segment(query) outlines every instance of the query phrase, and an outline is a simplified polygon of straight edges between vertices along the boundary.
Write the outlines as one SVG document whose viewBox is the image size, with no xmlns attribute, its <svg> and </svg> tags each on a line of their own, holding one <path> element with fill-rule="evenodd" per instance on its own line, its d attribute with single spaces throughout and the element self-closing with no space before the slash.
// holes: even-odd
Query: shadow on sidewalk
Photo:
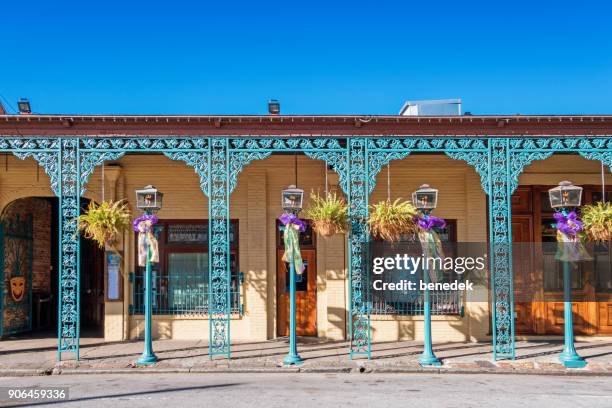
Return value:
<svg viewBox="0 0 612 408">
<path fill-rule="evenodd" d="M 241 383 L 229 383 L 225 384 L 220 384 L 191 387 L 171 388 L 129 393 L 104 395 L 78 398 L 71 398 L 68 400 L 46 401 L 37 403 L 32 403 L 9 405 L 5 405 L 8 407 L 40 406 L 44 405 L 44 406 L 67 403 L 71 403 L 95 400 L 101 399 L 122 398 L 133 396 L 144 395 L 178 392 L 198 390 L 203 390 L 217 388 L 230 387 L 242 385 Z"/>
</svg>

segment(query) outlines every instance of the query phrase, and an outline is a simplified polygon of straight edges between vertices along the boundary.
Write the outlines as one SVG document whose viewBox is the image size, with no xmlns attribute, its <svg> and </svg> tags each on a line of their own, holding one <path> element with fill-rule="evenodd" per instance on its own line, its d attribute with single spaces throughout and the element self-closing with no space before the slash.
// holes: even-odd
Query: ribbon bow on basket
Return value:
<svg viewBox="0 0 612 408">
<path fill-rule="evenodd" d="M 158 242 L 153 233 L 153 227 L 158 221 L 157 215 L 145 214 L 133 221 L 133 230 L 138 233 L 138 266 L 146 266 L 147 256 L 148 256 L 151 263 L 159 263 L 159 255 Z"/>
<path fill-rule="evenodd" d="M 557 232 L 556 237 L 558 244 L 555 258 L 560 261 L 571 262 L 590 260 L 593 258 L 588 253 L 580 240 L 580 233 L 583 228 L 583 223 L 578 218 L 577 213 L 573 210 L 566 214 L 562 212 L 558 212 L 554 214 Z"/>
<path fill-rule="evenodd" d="M 294 269 L 296 273 L 301 275 L 305 268 L 303 263 L 299 246 L 299 232 L 303 232 L 307 229 L 305 223 L 294 214 L 285 213 L 278 218 L 284 226 L 284 236 L 283 234 L 285 250 L 283 254 L 282 260 L 287 263 L 294 262 Z"/>
<path fill-rule="evenodd" d="M 442 229 L 446 227 L 446 223 L 444 219 L 429 215 L 421 217 L 417 217 L 417 223 L 419 227 L 418 237 L 426 259 L 435 258 L 444 258 L 442 246 L 439 236 L 435 229 L 438 228 Z M 434 268 L 429 269 L 428 272 L 431 282 L 437 282 L 441 280 L 441 276 L 442 271 L 435 268 L 436 262 L 434 262 Z"/>
</svg>

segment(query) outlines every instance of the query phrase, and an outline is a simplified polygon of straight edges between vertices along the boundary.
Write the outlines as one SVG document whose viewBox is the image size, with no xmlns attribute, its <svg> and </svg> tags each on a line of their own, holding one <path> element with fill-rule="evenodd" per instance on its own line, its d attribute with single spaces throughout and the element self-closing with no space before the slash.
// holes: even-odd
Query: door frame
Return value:
<svg viewBox="0 0 612 408">
<path fill-rule="evenodd" d="M 287 337 L 281 331 L 281 324 L 282 318 L 285 314 L 283 311 L 281 314 L 281 303 L 280 299 L 284 294 L 284 290 L 281 286 L 280 271 L 282 261 L 280 259 L 284 250 L 284 244 L 281 229 L 282 226 L 279 220 L 275 220 L 275 239 L 276 245 L 274 253 L 275 255 L 275 300 L 274 298 L 276 316 L 275 327 L 275 337 Z M 305 232 L 300 234 L 300 250 L 311 252 L 314 263 L 314 268 L 309 270 L 309 275 L 314 281 L 313 285 L 314 295 L 314 323 L 315 329 L 313 335 L 306 335 L 309 337 L 318 337 L 318 310 L 317 306 L 318 298 L 317 283 L 318 279 L 317 262 L 317 239 L 316 234 L 312 228 L 312 224 L 310 220 L 306 219 L 302 219 L 305 223 L 307 227 Z M 287 307 L 289 306 L 287 301 Z"/>
</svg>

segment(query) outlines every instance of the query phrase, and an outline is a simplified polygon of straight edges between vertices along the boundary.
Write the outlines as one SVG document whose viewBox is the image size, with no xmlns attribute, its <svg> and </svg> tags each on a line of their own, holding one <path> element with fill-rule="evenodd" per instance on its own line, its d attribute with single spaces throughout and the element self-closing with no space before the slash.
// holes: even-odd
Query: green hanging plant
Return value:
<svg viewBox="0 0 612 408">
<path fill-rule="evenodd" d="M 612 205 L 609 201 L 605 203 L 599 202 L 596 204 L 583 206 L 580 211 L 583 224 L 583 230 L 588 240 L 599 242 L 612 241 Z"/>
<path fill-rule="evenodd" d="M 311 203 L 306 213 L 306 217 L 312 220 L 313 224 L 312 227 L 317 233 L 323 236 L 328 237 L 332 235 L 346 232 L 348 221 L 348 207 L 345 200 L 334 193 L 327 194 L 326 196 L 322 196 L 317 193 L 311 192 Z"/>
<path fill-rule="evenodd" d="M 403 201 L 399 198 L 392 203 L 389 199 L 370 206 L 371 210 L 368 222 L 370 228 L 370 232 L 373 237 L 392 242 L 398 242 L 403 235 L 416 233 L 416 225 L 414 220 L 417 214 L 417 209 L 408 201 Z"/>
<path fill-rule="evenodd" d="M 93 240 L 103 250 L 107 245 L 110 250 L 119 255 L 119 252 L 114 245 L 117 240 L 118 235 L 130 226 L 130 212 L 124 200 L 119 201 L 104 201 L 99 205 L 91 201 L 85 213 L 79 216 L 79 230 L 83 231 L 85 238 Z"/>
</svg>

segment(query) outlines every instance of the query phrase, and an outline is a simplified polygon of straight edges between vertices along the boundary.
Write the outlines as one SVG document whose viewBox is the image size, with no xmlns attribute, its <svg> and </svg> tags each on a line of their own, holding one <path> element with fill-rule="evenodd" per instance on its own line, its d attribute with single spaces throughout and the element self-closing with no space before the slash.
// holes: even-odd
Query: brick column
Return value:
<svg viewBox="0 0 612 408">
<path fill-rule="evenodd" d="M 241 248 L 248 252 L 248 260 L 245 266 L 240 267 L 245 274 L 244 296 L 242 300 L 244 304 L 246 317 L 249 323 L 249 338 L 253 340 L 266 340 L 268 324 L 268 277 L 267 258 L 268 250 L 267 227 L 268 223 L 267 212 L 267 189 L 266 170 L 257 168 L 249 171 L 247 181 L 247 214 L 246 225 L 240 225 L 240 228 L 247 227 L 247 242 L 241 243 Z M 270 319 L 275 318 L 271 312 Z"/>
</svg>

